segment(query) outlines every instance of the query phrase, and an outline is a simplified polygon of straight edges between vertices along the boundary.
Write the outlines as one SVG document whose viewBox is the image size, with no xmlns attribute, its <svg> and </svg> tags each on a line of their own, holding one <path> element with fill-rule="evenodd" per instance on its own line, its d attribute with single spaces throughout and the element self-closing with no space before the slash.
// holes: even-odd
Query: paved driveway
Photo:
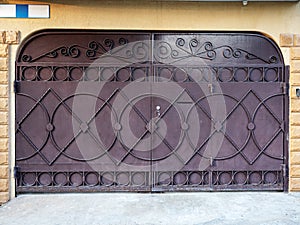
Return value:
<svg viewBox="0 0 300 225">
<path fill-rule="evenodd" d="M 22 195 L 6 204 L 0 207 L 0 225 L 33 225 L 37 224 L 74 225 L 108 225 L 160 224 L 165 225 L 188 224 L 186 225 L 199 224 L 209 224 L 213 225 L 222 224 L 270 224 L 274 225 L 279 224 L 300 224 L 300 193 L 293 193 L 287 194 L 283 193 L 255 192 L 222 192 L 214 193 L 205 192 L 201 193 L 135 194 L 116 193 L 108 194 L 72 194 Z"/>
</svg>

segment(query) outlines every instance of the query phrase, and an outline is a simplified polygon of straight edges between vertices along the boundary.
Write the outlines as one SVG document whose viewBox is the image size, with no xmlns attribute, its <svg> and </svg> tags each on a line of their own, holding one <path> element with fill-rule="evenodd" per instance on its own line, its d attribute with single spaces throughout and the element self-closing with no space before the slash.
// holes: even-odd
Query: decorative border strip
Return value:
<svg viewBox="0 0 300 225">
<path fill-rule="evenodd" d="M 50 6 L 48 5 L 38 5 L 18 4 L 0 4 L 0 18 L 49 18 L 50 16 Z"/>
<path fill-rule="evenodd" d="M 93 190 L 108 189 L 105 191 L 113 191 L 131 188 L 138 188 L 148 190 L 158 188 L 165 191 L 184 190 L 189 190 L 189 188 L 200 191 L 208 188 L 215 189 L 226 186 L 228 190 L 232 189 L 241 190 L 247 187 L 249 191 L 256 188 L 264 190 L 283 190 L 282 171 L 278 170 L 262 171 L 263 170 L 251 171 L 241 171 L 155 171 L 152 184 L 150 180 L 151 172 L 143 171 L 124 171 L 120 172 L 112 171 L 87 171 L 83 172 L 77 171 L 63 171 L 41 172 L 34 171 L 32 172 L 18 171 L 17 175 L 17 186 L 18 192 L 24 192 L 41 191 L 41 188 L 50 188 L 58 190 L 60 189 L 66 192 L 74 192 L 72 188 L 90 188 Z"/>
</svg>

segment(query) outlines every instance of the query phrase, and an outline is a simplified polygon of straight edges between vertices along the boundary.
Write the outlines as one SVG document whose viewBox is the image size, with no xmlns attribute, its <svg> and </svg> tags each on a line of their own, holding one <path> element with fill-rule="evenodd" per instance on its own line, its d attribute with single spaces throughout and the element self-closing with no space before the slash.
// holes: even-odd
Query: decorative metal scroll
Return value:
<svg viewBox="0 0 300 225">
<path fill-rule="evenodd" d="M 162 33 L 116 33 L 95 32 L 67 31 L 59 33 L 47 31 L 36 34 L 24 43 L 17 57 L 17 80 L 53 81 L 68 80 L 90 80 L 85 75 L 88 73 L 87 69 L 93 68 L 94 72 L 99 74 L 99 79 L 101 82 L 101 72 L 107 68 L 118 68 L 139 64 L 152 63 L 170 65 L 175 65 L 179 68 L 184 67 L 208 68 L 219 72 L 219 70 L 226 70 L 235 76 L 237 69 L 240 73 L 239 67 L 249 74 L 252 70 L 259 71 L 265 76 L 268 73 L 274 73 L 278 77 L 278 81 L 282 81 L 283 71 L 283 59 L 277 46 L 269 39 L 259 34 L 243 33 L 214 33 L 210 34 L 204 33 L 166 35 Z M 33 52 L 34 47 L 39 49 Z M 248 82 L 252 79 L 244 79 Z M 231 65 L 235 65 L 234 69 Z M 118 71 L 115 69 L 113 73 Z M 222 78 L 218 80 L 222 82 Z"/>
<path fill-rule="evenodd" d="M 148 60 L 147 55 L 149 46 L 144 46 L 145 42 L 137 42 L 130 51 L 127 47 L 128 40 L 123 38 L 119 38 L 119 46 L 115 49 L 115 44 L 113 40 L 109 39 L 105 39 L 102 44 L 96 41 L 92 41 L 87 44 L 87 46 L 82 46 L 75 44 L 68 46 L 61 46 L 39 55 L 34 58 L 30 55 L 22 55 L 22 62 L 29 62 L 31 63 L 41 61 L 45 58 L 50 58 L 52 59 L 65 57 L 76 58 L 82 57 L 82 54 L 88 59 L 92 61 L 97 59 L 100 57 L 113 57 L 117 59 L 124 60 L 124 61 L 132 59 L 134 60 L 139 59 L 144 59 Z M 145 53 L 138 52 L 138 48 L 143 48 Z M 124 48 L 127 52 L 123 52 Z"/>
<path fill-rule="evenodd" d="M 177 62 L 184 59 L 197 58 L 207 61 L 224 61 L 233 59 L 237 60 L 253 62 L 257 63 L 270 64 L 276 64 L 279 59 L 274 55 L 269 56 L 269 58 L 262 58 L 262 56 L 258 56 L 244 49 L 236 48 L 232 46 L 226 45 L 216 45 L 209 41 L 202 43 L 197 39 L 195 38 L 188 40 L 188 41 L 182 38 L 177 38 L 174 43 L 170 43 L 166 41 L 159 41 L 157 44 L 155 53 L 155 59 L 158 61 L 165 61 L 166 58 L 170 58 L 170 62 Z"/>
</svg>

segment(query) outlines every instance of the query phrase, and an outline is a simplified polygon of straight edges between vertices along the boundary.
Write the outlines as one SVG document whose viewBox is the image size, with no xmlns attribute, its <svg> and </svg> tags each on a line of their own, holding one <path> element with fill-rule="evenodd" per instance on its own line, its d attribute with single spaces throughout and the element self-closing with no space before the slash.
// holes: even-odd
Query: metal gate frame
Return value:
<svg viewBox="0 0 300 225">
<path fill-rule="evenodd" d="M 30 168 L 30 157 L 17 157 L 15 172 L 17 187 L 17 192 L 62 192 L 123 191 L 144 191 L 148 192 L 163 191 L 246 190 L 288 190 L 288 91 L 288 80 L 289 70 L 284 65 L 283 58 L 277 45 L 270 39 L 257 32 L 195 32 L 191 33 L 175 31 L 162 32 L 152 31 L 110 31 L 88 30 L 42 30 L 31 35 L 21 43 L 16 60 L 16 73 L 15 92 L 17 96 L 16 115 L 16 132 L 23 135 L 23 142 L 16 138 L 17 153 L 23 155 L 25 146 L 35 149 L 31 156 L 39 155 L 50 167 L 39 165 L 34 169 Z M 55 128 L 52 120 L 46 125 L 46 129 L 51 135 L 47 137 L 47 141 L 39 148 L 22 129 L 23 123 L 37 107 L 45 108 L 43 100 L 51 95 L 52 100 L 57 99 L 59 105 L 70 111 L 67 101 L 72 94 L 63 83 L 69 81 L 71 90 L 75 88 L 71 72 L 79 68 L 85 74 L 78 79 L 88 79 L 88 70 L 94 61 L 104 54 L 111 52 L 117 47 L 116 54 L 124 54 L 123 50 L 133 41 L 139 41 L 139 36 L 149 37 L 151 49 L 142 63 L 136 62 L 131 67 L 135 70 L 142 70 L 146 73 L 155 74 L 153 80 L 154 89 L 150 86 L 149 93 L 152 94 L 165 65 L 171 70 L 169 65 L 179 62 L 176 66 L 182 68 L 195 65 L 187 65 L 185 60 L 196 57 L 206 61 L 212 71 L 227 70 L 234 74 L 241 68 L 247 73 L 248 79 L 252 70 L 259 68 L 264 77 L 270 69 L 276 74 L 274 85 L 282 94 L 282 115 L 284 115 L 282 127 L 282 164 L 273 185 L 265 185 L 265 176 L 270 172 L 266 171 L 246 171 L 242 172 L 246 179 L 243 185 L 237 185 L 235 178 L 240 172 L 229 171 L 225 172 L 212 170 L 206 171 L 188 171 L 184 178 L 180 178 L 184 173 L 184 171 L 171 172 L 169 181 L 166 177 L 162 182 L 158 178 L 165 172 L 153 171 L 155 164 L 151 163 L 150 170 L 134 171 L 111 171 L 108 175 L 106 171 L 93 171 L 87 166 L 83 164 L 79 166 L 82 170 L 78 171 L 55 169 L 51 168 L 52 164 L 62 154 L 64 150 L 51 161 L 42 152 L 48 141 L 53 139 L 52 133 Z M 144 180 L 141 186 L 137 185 L 115 184 L 118 177 L 128 174 L 128 184 L 139 176 L 144 176 Z M 35 103 L 20 115 L 20 96 L 31 99 Z M 118 91 L 124 87 L 124 83 L 116 86 L 112 85 L 102 93 L 109 99 L 104 101 L 106 105 L 114 93 L 112 90 Z M 170 46 L 171 53 L 163 56 L 169 47 L 161 45 L 159 54 L 154 50 L 154 40 Z M 160 116 L 160 109 L 153 110 L 153 98 L 150 102 L 151 106 L 150 117 Z M 117 65 L 124 55 L 118 55 L 118 59 L 112 63 L 104 62 L 105 68 Z M 215 88 L 213 82 L 206 81 L 207 91 L 213 93 Z M 89 124 L 82 122 L 79 127 L 84 134 L 89 130 Z M 260 177 L 261 181 L 253 185 L 251 179 L 252 173 Z M 202 182 L 191 183 L 188 179 L 195 174 Z M 155 123 L 146 127 L 150 133 L 155 132 Z M 123 124 L 117 122 L 112 129 L 121 130 Z M 184 87 L 184 82 L 177 81 L 173 73 L 171 79 Z M 247 130 L 253 130 L 255 125 L 249 122 Z M 227 181 L 222 184 L 221 177 L 226 173 Z M 210 168 L 214 168 L 216 161 L 211 159 Z M 185 180 L 181 185 L 176 184 L 176 179 Z M 64 68 L 68 75 L 64 77 L 60 68 Z M 215 124 L 217 130 L 222 130 L 222 124 Z M 181 124 L 181 129 L 188 129 L 188 124 Z M 102 34 L 112 38 L 98 39 Z M 54 113 L 58 110 L 56 106 L 48 106 L 53 107 Z M 65 179 L 60 185 L 56 180 Z M 216 75 L 218 84 L 222 78 Z M 129 55 L 133 57 L 133 48 Z M 106 179 L 105 174 L 113 179 Z M 241 48 L 244 43 L 246 50 Z M 120 73 L 121 78 L 126 73 Z M 151 146 L 151 161 L 153 160 Z M 46 39 L 48 46 L 44 45 Z M 89 183 L 88 178 L 94 182 Z M 141 50 L 138 45 L 136 50 Z M 130 77 L 130 81 L 136 78 Z M 33 88 L 38 85 L 39 89 Z M 46 82 L 49 78 L 51 82 Z M 242 97 L 239 101 L 244 101 Z M 137 150 L 136 154 L 141 154 Z"/>
</svg>

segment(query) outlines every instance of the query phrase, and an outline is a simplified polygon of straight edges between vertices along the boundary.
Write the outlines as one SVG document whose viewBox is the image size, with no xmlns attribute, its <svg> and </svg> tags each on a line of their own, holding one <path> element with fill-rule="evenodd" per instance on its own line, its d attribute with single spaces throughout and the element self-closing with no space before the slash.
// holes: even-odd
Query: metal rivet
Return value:
<svg viewBox="0 0 300 225">
<path fill-rule="evenodd" d="M 248 127 L 249 130 L 254 130 L 255 126 L 255 124 L 251 122 L 250 122 L 247 127 Z"/>
<path fill-rule="evenodd" d="M 218 121 L 214 124 L 214 127 L 218 133 L 219 132 L 222 130 L 223 126 L 222 122 Z"/>
<path fill-rule="evenodd" d="M 81 122 L 80 129 L 85 133 L 89 128 L 87 124 L 88 123 L 83 122 L 82 124 Z"/>
<path fill-rule="evenodd" d="M 54 127 L 51 123 L 48 123 L 46 126 L 46 130 L 50 132 L 51 131 L 55 128 Z"/>
<path fill-rule="evenodd" d="M 120 123 L 116 123 L 114 126 L 114 128 L 117 132 L 118 131 L 122 129 L 122 127 Z"/>
<path fill-rule="evenodd" d="M 189 127 L 189 125 L 188 124 L 184 122 L 181 126 L 181 127 L 183 130 L 187 130 Z"/>
</svg>

